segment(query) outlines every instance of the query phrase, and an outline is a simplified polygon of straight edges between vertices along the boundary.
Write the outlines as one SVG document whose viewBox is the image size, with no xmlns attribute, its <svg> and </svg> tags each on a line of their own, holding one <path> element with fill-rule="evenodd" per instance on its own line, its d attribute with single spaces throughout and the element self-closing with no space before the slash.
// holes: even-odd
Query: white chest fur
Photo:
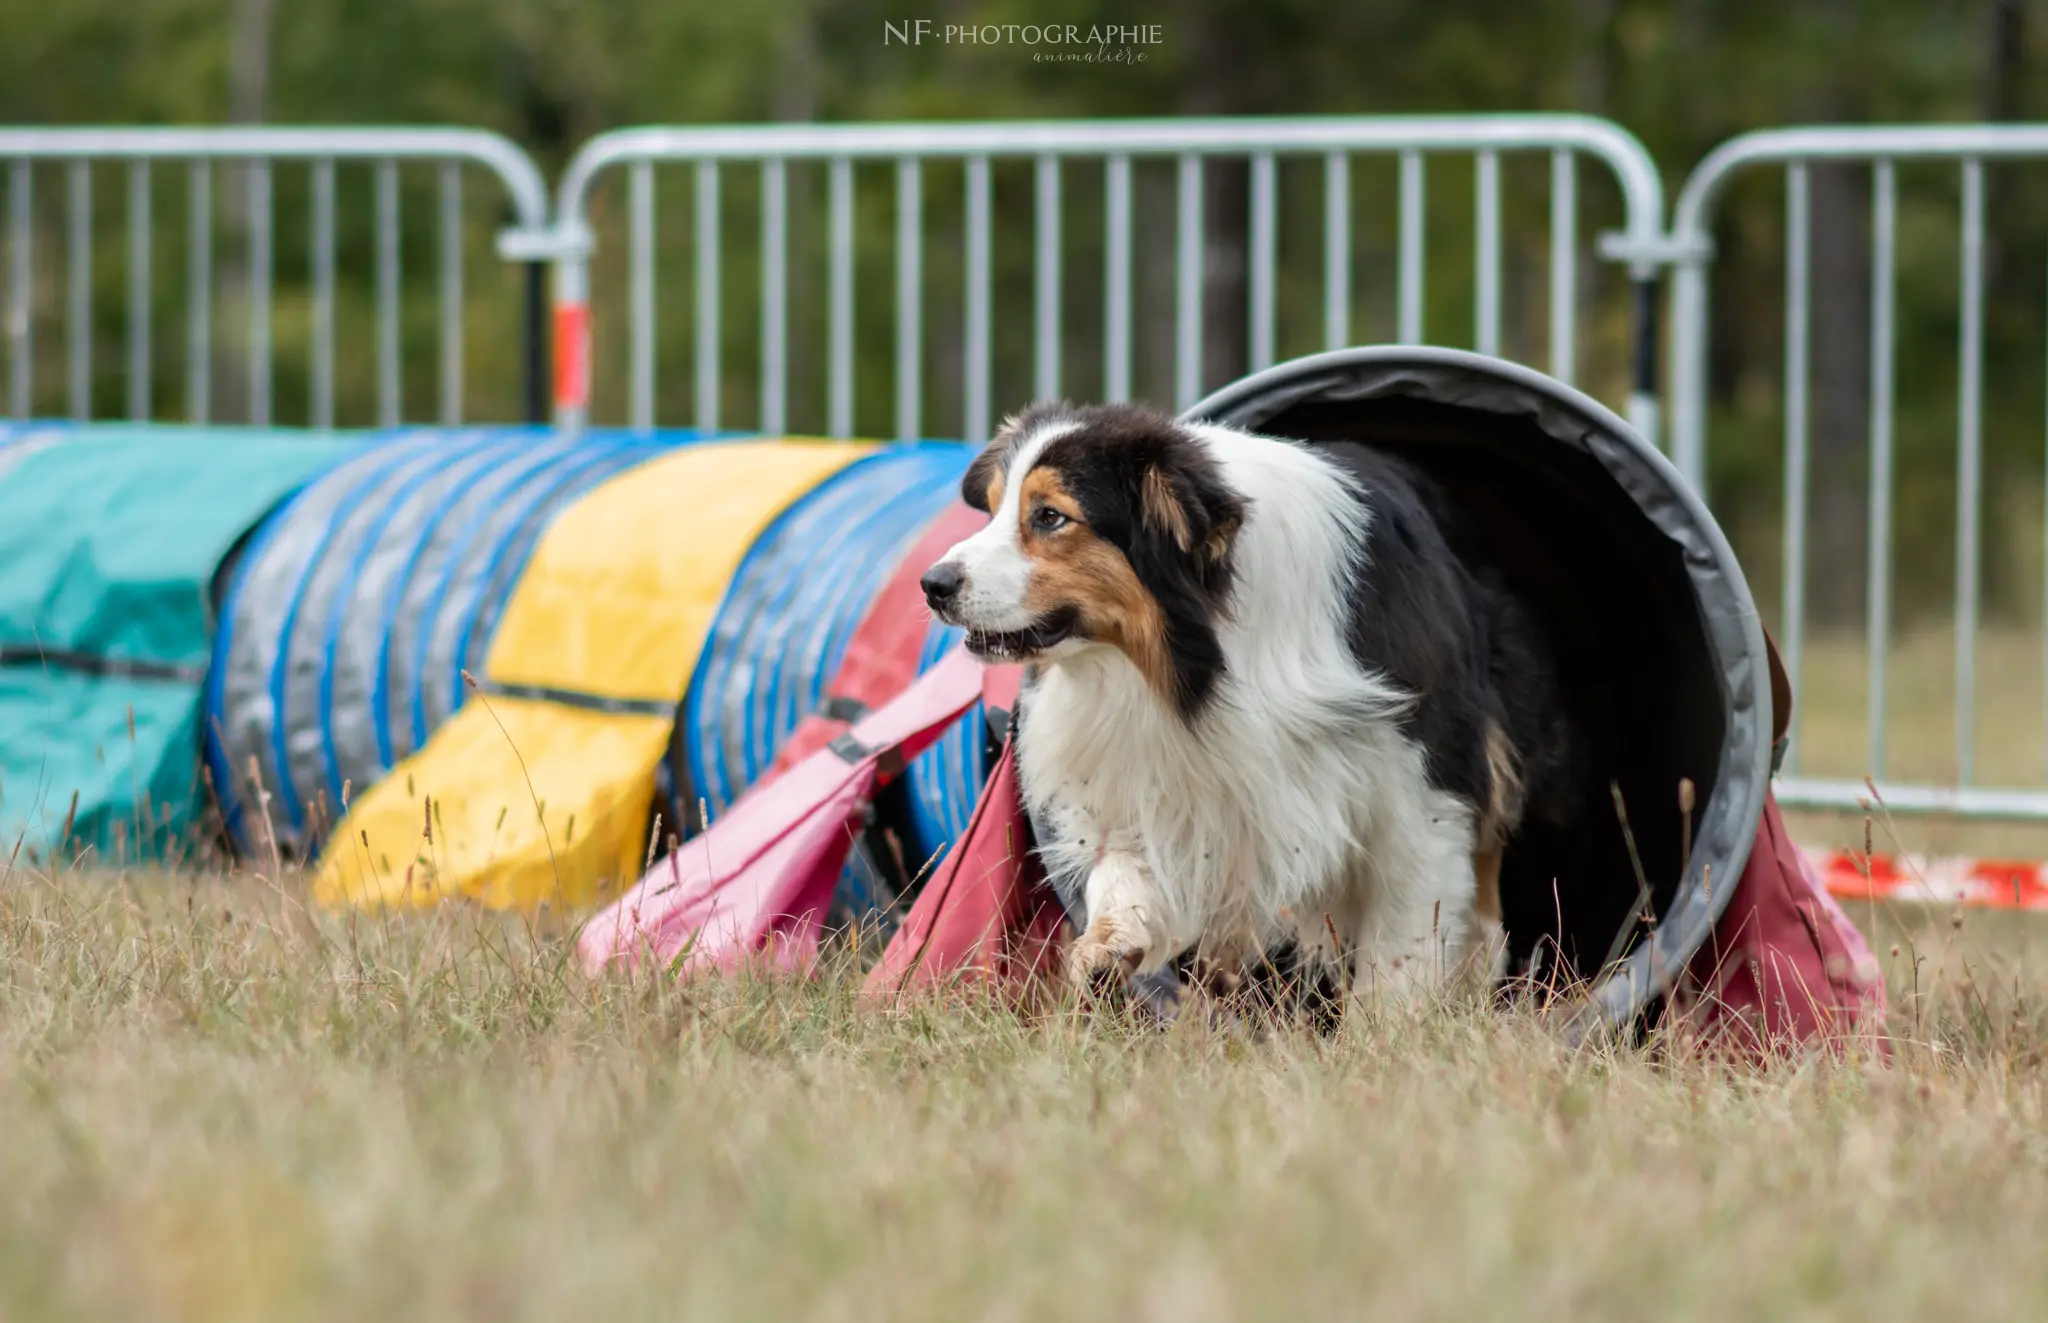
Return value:
<svg viewBox="0 0 2048 1323">
<path fill-rule="evenodd" d="M 1050 873 L 1073 896 L 1104 855 L 1132 856 L 1144 866 L 1153 962 L 1217 933 L 1263 943 L 1288 930 L 1333 922 L 1355 930 L 1375 844 L 1389 827 L 1430 812 L 1420 753 L 1394 723 L 1406 698 L 1358 667 L 1347 645 L 1348 585 L 1364 552 L 1365 514 L 1346 478 L 1301 446 L 1205 428 L 1202 437 L 1251 507 L 1235 548 L 1237 584 L 1231 611 L 1217 628 L 1228 670 L 1212 701 L 1192 723 L 1167 709 L 1124 655 L 1104 645 L 1073 647 L 1046 667 L 1024 708 L 1019 731 L 1020 769 L 1026 794 L 1052 830 L 1042 846 Z"/>
</svg>

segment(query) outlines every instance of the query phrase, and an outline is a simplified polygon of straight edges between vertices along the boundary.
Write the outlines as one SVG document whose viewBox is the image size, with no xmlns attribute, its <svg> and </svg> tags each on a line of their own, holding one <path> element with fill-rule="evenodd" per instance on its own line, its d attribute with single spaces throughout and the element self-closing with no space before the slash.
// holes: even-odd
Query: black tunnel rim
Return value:
<svg viewBox="0 0 2048 1323">
<path fill-rule="evenodd" d="M 1238 380 L 1195 404 L 1182 417 L 1254 430 L 1291 406 L 1312 400 L 1367 402 L 1394 396 L 1533 421 L 1541 434 L 1593 456 L 1656 529 L 1680 549 L 1712 661 L 1727 724 L 1713 790 L 1699 807 L 1690 866 L 1653 934 L 1594 987 L 1574 1023 L 1581 1029 L 1631 1025 L 1669 986 L 1708 939 L 1746 865 L 1769 788 L 1771 705 L 1767 651 L 1760 617 L 1734 552 L 1705 505 L 1668 460 L 1619 416 L 1582 392 L 1525 366 L 1467 351 L 1440 347 L 1373 346 L 1332 351 L 1287 361 Z"/>
</svg>

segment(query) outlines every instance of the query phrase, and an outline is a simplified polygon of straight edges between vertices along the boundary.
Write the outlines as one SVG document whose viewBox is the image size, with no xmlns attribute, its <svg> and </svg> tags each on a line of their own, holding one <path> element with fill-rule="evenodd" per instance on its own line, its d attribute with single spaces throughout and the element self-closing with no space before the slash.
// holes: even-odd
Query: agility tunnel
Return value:
<svg viewBox="0 0 2048 1323">
<path fill-rule="evenodd" d="M 971 451 L 955 443 L 896 445 L 730 437 L 449 433 L 370 448 L 306 487 L 256 534 L 229 587 L 208 685 L 209 767 L 239 846 L 319 859 L 315 893 L 329 904 L 426 905 L 456 894 L 497 906 L 584 905 L 722 812 L 758 777 L 821 698 L 878 586 L 956 492 Z M 858 912 L 901 885 L 909 860 L 942 846 L 947 823 L 970 807 L 984 750 L 964 732 L 917 769 L 886 870 L 862 850 L 847 870 L 847 905 Z M 948 643 L 919 613 L 920 660 L 934 660 Z"/>
<path fill-rule="evenodd" d="M 537 430 L 413 433 L 367 448 L 304 488 L 258 530 L 227 586 L 208 679 L 207 763 L 227 827 L 241 846 L 299 853 L 318 840 L 340 813 L 344 787 L 367 787 L 394 763 L 419 747 L 461 705 L 463 669 L 476 666 L 542 528 L 581 493 L 669 446 L 600 435 L 569 444 Z"/>
<path fill-rule="evenodd" d="M 1558 659 L 1563 694 L 1587 761 L 1610 792 L 1586 798 L 1571 821 L 1523 830 L 1508 846 L 1501 880 L 1512 970 L 1561 987 L 1592 978 L 1586 1020 L 1624 1026 L 1655 1006 L 1710 1000 L 1717 1023 L 1736 1023 L 1736 1007 L 1761 1016 L 1761 1033 L 1798 1041 L 1867 1029 L 1882 1013 L 1882 994 L 1867 948 L 1791 849 L 1768 793 L 1772 753 L 1790 702 L 1740 569 L 1715 523 L 1669 462 L 1597 402 L 1535 372 L 1460 351 L 1381 347 L 1316 356 L 1256 374 L 1200 403 L 1193 415 L 1299 440 L 1358 440 L 1391 450 L 1431 474 L 1476 531 L 1466 554 L 1506 576 L 1532 605 Z M 977 806 L 966 795 L 982 760 L 927 783 L 951 813 L 940 829 L 955 842 L 870 977 L 882 989 L 1000 967 L 1042 977 L 1047 892 L 1019 838 L 1029 835 L 1006 758 Z M 807 896 L 806 885 L 771 876 L 774 867 L 811 868 L 822 838 L 808 804 L 792 802 L 712 830 L 684 867 L 659 866 L 583 932 L 582 957 L 594 969 L 644 953 L 701 967 L 743 955 L 703 945 L 775 941 L 801 933 L 767 913 L 686 933 L 690 915 L 715 915 L 709 900 Z M 854 748 L 847 763 L 914 748 L 964 700 L 957 682 L 944 692 L 916 685 L 853 732 L 882 744 Z M 790 772 L 786 796 L 841 794 L 826 753 Z M 937 745 L 911 767 L 933 767 Z"/>
<path fill-rule="evenodd" d="M 1507 844 L 1500 883 L 1511 969 L 1543 973 L 1547 955 L 1574 976 L 1596 977 L 1616 950 L 1628 953 L 1597 988 L 1595 1000 L 1609 1020 L 1624 1022 L 1671 986 L 1708 941 L 1745 870 L 1767 804 L 1774 738 L 1773 659 L 1740 565 L 1710 513 L 1666 458 L 1598 402 L 1535 371 L 1459 350 L 1372 347 L 1312 356 L 1257 373 L 1199 402 L 1192 416 L 1300 440 L 1354 440 L 1392 451 L 1432 476 L 1479 540 L 1460 551 L 1497 571 L 1531 603 L 1550 637 L 1573 730 L 1614 794 L 1582 804 L 1578 820 L 1555 828 L 1528 826 Z M 1693 786 L 1691 811 L 1681 812 L 1680 781 Z"/>
<path fill-rule="evenodd" d="M 970 447 L 697 434 L 428 429 L 342 438 L 254 431 L 48 427 L 0 431 L 0 811 L 11 837 L 53 855 L 65 840 L 134 851 L 194 827 L 210 790 L 237 849 L 312 862 L 316 897 L 327 905 L 420 906 L 459 896 L 500 908 L 585 907 L 616 894 L 681 842 L 695 842 L 760 786 L 863 722 L 959 645 L 902 592 L 953 521 L 978 519 L 956 500 Z M 1663 457 L 1596 402 L 1532 371 L 1458 351 L 1369 348 L 1299 360 L 1245 379 L 1196 406 L 1196 415 L 1308 441 L 1343 437 L 1390 448 L 1431 473 L 1481 532 L 1475 550 L 1535 602 L 1558 655 L 1573 720 L 1616 792 L 1561 829 L 1530 828 L 1509 845 L 1502 887 L 1515 969 L 1595 976 L 1602 1016 L 1620 1023 L 1664 997 L 1739 907 L 1761 864 L 1795 858 L 1768 799 L 1772 746 L 1789 704 L 1740 571 L 1712 519 Z M 946 720 L 848 821 L 837 903 L 846 917 L 901 912 L 902 892 L 1002 814 L 982 803 L 1008 700 Z M 1814 933 L 1837 932 L 1834 964 L 1860 958 L 1801 890 L 1778 908 Z"/>
<path fill-rule="evenodd" d="M 0 838 L 0 857 L 50 861 L 92 850 L 112 862 L 162 856 L 190 845 L 205 802 L 199 769 L 201 695 L 223 566 L 269 508 L 364 443 L 289 431 L 141 426 L 19 425 L 0 428 Z"/>
</svg>

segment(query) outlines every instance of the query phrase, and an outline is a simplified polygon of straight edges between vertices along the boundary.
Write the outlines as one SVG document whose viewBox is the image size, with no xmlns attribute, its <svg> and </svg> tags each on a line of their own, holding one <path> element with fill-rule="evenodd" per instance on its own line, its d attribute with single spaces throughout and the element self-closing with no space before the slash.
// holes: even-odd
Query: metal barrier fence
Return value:
<svg viewBox="0 0 2048 1323">
<path fill-rule="evenodd" d="M 1867 767 L 1893 812 L 2018 819 L 2048 819 L 2048 789 L 1991 789 L 1974 785 L 1983 543 L 1983 423 L 1985 332 L 1985 162 L 1996 158 L 2048 158 L 2048 126 L 1939 126 L 1782 128 L 1744 135 L 1717 146 L 1690 175 L 1676 201 L 1669 249 L 1675 270 L 1670 357 L 1673 459 L 1696 488 L 1703 488 L 1708 417 L 1709 277 L 1717 206 L 1733 178 L 1762 165 L 1785 167 L 1785 323 L 1781 650 L 1797 691 L 1807 642 L 1812 244 L 1811 162 L 1871 163 L 1871 263 L 1869 347 L 1869 462 L 1866 605 Z M 1893 634 L 1895 441 L 1896 437 L 1895 289 L 1899 244 L 1897 162 L 1952 161 L 1959 173 L 1961 249 L 1956 431 L 1957 453 L 1954 691 L 1956 787 L 1886 781 L 1887 661 Z M 1776 793 L 1789 806 L 1855 810 L 1870 794 L 1861 782 L 1799 776 L 1795 736 Z"/>
<path fill-rule="evenodd" d="M 6 314 L 9 363 L 6 411 L 25 418 L 34 409 L 35 355 L 35 164 L 65 164 L 65 295 L 67 412 L 76 419 L 91 416 L 93 383 L 93 165 L 100 162 L 128 162 L 126 385 L 127 415 L 136 421 L 152 418 L 152 166 L 161 161 L 187 164 L 186 412 L 191 422 L 209 419 L 215 358 L 214 169 L 233 162 L 246 171 L 248 421 L 267 425 L 272 413 L 273 166 L 280 161 L 305 162 L 310 172 L 312 283 L 309 424 L 321 429 L 334 423 L 335 169 L 337 162 L 369 162 L 375 173 L 375 340 L 377 423 L 389 427 L 401 422 L 399 203 L 400 163 L 439 164 L 440 422 L 459 423 L 463 410 L 462 171 L 478 167 L 498 182 L 510 204 L 519 235 L 543 232 L 549 223 L 543 176 L 523 151 L 497 133 L 456 128 L 0 128 L 0 162 L 6 162 L 9 253 Z M 523 365 L 528 379 L 524 410 L 533 422 L 545 418 L 544 268 L 536 262 L 528 267 Z"/>
<path fill-rule="evenodd" d="M 1031 394 L 1057 395 L 1073 366 L 1065 309 L 1077 243 L 1061 197 L 1068 180 L 1101 190 L 1101 377 L 1106 398 L 1133 394 L 1138 276 L 1147 232 L 1137 224 L 1139 170 L 1171 171 L 1170 279 L 1170 393 L 1178 406 L 1198 397 L 1215 307 L 1205 307 L 1205 167 L 1218 159 L 1245 163 L 1243 370 L 1272 363 L 1283 313 L 1332 348 L 1351 342 L 1356 295 L 1353 160 L 1371 155 L 1397 168 L 1392 283 L 1396 339 L 1423 341 L 1430 224 L 1427 162 L 1450 155 L 1472 160 L 1473 348 L 1503 352 L 1503 158 L 1548 156 L 1547 370 L 1570 381 L 1582 333 L 1579 157 L 1595 160 L 1619 190 L 1621 228 L 1599 237 L 1599 256 L 1625 265 L 1632 285 L 1629 419 L 1656 441 L 1656 290 L 1671 266 L 1670 454 L 1691 482 L 1703 487 L 1708 427 L 1709 280 L 1718 212 L 1731 182 L 1763 165 L 1783 166 L 1785 185 L 1784 528 L 1779 642 L 1797 683 L 1808 646 L 1813 162 L 1869 162 L 1872 180 L 1866 759 L 1893 811 L 2048 820 L 2048 789 L 1991 789 L 1974 784 L 1983 549 L 1986 161 L 2048 155 L 2048 126 L 1787 128 L 1745 135 L 1720 145 L 1688 177 L 1665 233 L 1661 177 L 1639 141 L 1615 123 L 1581 116 L 1534 115 L 639 128 L 604 134 L 581 146 L 562 176 L 551 215 L 545 183 L 528 155 L 500 135 L 469 129 L 204 128 L 0 129 L 7 260 L 0 273 L 8 363 L 0 409 L 25 417 L 36 399 L 38 281 L 61 275 L 67 411 L 89 417 L 95 384 L 93 171 L 104 162 L 128 164 L 125 374 L 128 417 L 153 416 L 152 167 L 181 161 L 187 167 L 184 341 L 186 415 L 208 418 L 216 371 L 214 177 L 222 164 L 242 169 L 247 290 L 247 418 L 271 421 L 274 166 L 303 162 L 310 181 L 308 423 L 334 423 L 336 163 L 367 164 L 374 174 L 374 369 L 377 422 L 402 421 L 398 169 L 410 162 L 439 165 L 439 417 L 453 423 L 463 414 L 462 172 L 479 168 L 502 188 L 514 224 L 498 234 L 498 256 L 525 265 L 522 403 L 530 421 L 548 412 L 552 330 L 554 414 L 567 427 L 587 423 L 591 401 L 593 198 L 607 174 L 626 173 L 625 414 L 631 427 L 653 428 L 656 416 L 655 166 L 685 162 L 693 168 L 692 418 L 699 429 L 720 428 L 727 271 L 721 183 L 743 172 L 759 195 L 758 427 L 785 431 L 790 414 L 792 171 L 801 165 L 824 175 L 824 419 L 831 435 L 854 428 L 859 171 L 892 171 L 894 433 L 918 437 L 934 348 L 962 384 L 959 435 L 984 439 L 996 416 L 996 171 L 1029 179 L 1029 344 Z M 1957 787 L 1885 781 L 1887 664 L 1893 634 L 1896 264 L 1901 253 L 1896 163 L 1953 161 L 1961 184 L 1954 669 Z M 943 161 L 961 172 L 962 315 L 958 345 L 930 343 L 926 169 Z M 1320 271 L 1286 288 L 1321 293 L 1282 308 L 1281 166 L 1320 165 L 1320 218 Z M 1800 775 L 1795 741 L 1778 792 L 1788 805 L 1852 810 L 1867 795 L 1861 783 Z M 63 264 L 37 259 L 37 164 L 63 165 Z M 546 267 L 554 266 L 552 323 L 547 311 Z"/>
<path fill-rule="evenodd" d="M 1410 343 L 1423 340 L 1426 158 L 1464 153 L 1474 158 L 1475 349 L 1498 354 L 1501 345 L 1502 263 L 1501 156 L 1517 152 L 1550 154 L 1549 371 L 1572 378 L 1577 334 L 1578 155 L 1603 164 L 1620 189 L 1625 224 L 1600 247 L 1604 256 L 1629 263 L 1636 290 L 1633 423 L 1654 438 L 1654 308 L 1663 208 L 1661 177 L 1638 140 L 1611 122 L 1581 116 L 1529 115 L 946 124 L 636 128 L 599 135 L 576 152 L 561 182 L 557 206 L 555 316 L 557 417 L 572 427 L 588 418 L 591 391 L 590 202 L 598 177 L 623 165 L 630 171 L 628 423 L 643 430 L 655 424 L 654 163 L 695 165 L 694 426 L 709 430 L 721 424 L 721 181 L 728 166 L 752 166 L 760 172 L 759 426 L 770 433 L 787 427 L 789 384 L 789 170 L 792 162 L 823 162 L 828 176 L 827 431 L 840 436 L 852 431 L 854 378 L 855 169 L 863 163 L 891 163 L 895 173 L 894 431 L 905 438 L 923 434 L 924 166 L 938 159 L 964 162 L 965 299 L 961 436 L 983 440 L 992 418 L 991 162 L 1018 159 L 1033 165 L 1032 383 L 1036 397 L 1058 394 L 1062 376 L 1062 177 L 1077 159 L 1100 163 L 1104 190 L 1103 381 L 1107 398 L 1128 398 L 1132 391 L 1133 161 L 1150 158 L 1176 164 L 1172 396 L 1183 407 L 1202 394 L 1204 163 L 1220 156 L 1249 160 L 1247 251 L 1248 371 L 1274 360 L 1277 160 L 1320 157 L 1323 167 L 1323 340 L 1331 348 L 1351 342 L 1351 157 L 1376 152 L 1399 160 L 1398 337 Z"/>
</svg>

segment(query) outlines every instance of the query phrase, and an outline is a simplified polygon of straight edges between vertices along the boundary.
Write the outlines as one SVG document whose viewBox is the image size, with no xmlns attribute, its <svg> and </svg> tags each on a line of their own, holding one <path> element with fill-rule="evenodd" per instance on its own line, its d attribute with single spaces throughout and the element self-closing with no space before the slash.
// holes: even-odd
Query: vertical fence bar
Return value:
<svg viewBox="0 0 2048 1323">
<path fill-rule="evenodd" d="M 541 260 L 523 261 L 523 304 L 521 320 L 522 417 L 527 424 L 538 426 L 545 423 L 550 415 L 554 350 L 548 294 L 549 263 Z M 572 352 L 565 343 L 562 353 Z"/>
<path fill-rule="evenodd" d="M 1178 161 L 1174 397 L 1176 411 L 1190 408 L 1201 396 L 1202 367 L 1203 285 L 1205 258 L 1203 227 L 1203 186 L 1201 157 L 1193 153 L 1183 153 Z"/>
<path fill-rule="evenodd" d="M 921 165 L 916 158 L 903 158 L 897 164 L 897 241 L 896 434 L 899 440 L 913 440 L 918 438 L 921 428 Z"/>
<path fill-rule="evenodd" d="M 440 415 L 443 426 L 453 427 L 459 424 L 463 415 L 464 357 L 464 302 L 462 212 L 462 168 L 458 161 L 443 162 L 440 172 L 440 348 L 441 352 Z"/>
<path fill-rule="evenodd" d="M 762 162 L 761 228 L 762 258 L 761 374 L 759 415 L 762 432 L 780 435 L 787 427 L 787 168 L 784 160 L 775 159 Z"/>
<path fill-rule="evenodd" d="M 1550 375 L 1570 385 L 1575 375 L 1577 214 L 1576 159 L 1572 152 L 1561 148 L 1551 154 L 1550 281 Z"/>
<path fill-rule="evenodd" d="M 188 257 L 187 414 L 190 422 L 203 423 L 210 420 L 212 272 L 212 167 L 209 161 L 199 160 L 190 164 L 188 176 Z"/>
<path fill-rule="evenodd" d="M 1104 395 L 1113 403 L 1128 400 L 1131 394 L 1132 261 L 1131 256 L 1132 194 L 1131 159 L 1125 155 L 1113 155 L 1107 160 L 1105 182 L 1105 346 Z"/>
<path fill-rule="evenodd" d="M 311 260 L 313 279 L 311 343 L 311 380 L 310 425 L 317 430 L 330 430 L 334 422 L 335 165 L 329 158 L 314 162 L 311 177 L 312 203 Z"/>
<path fill-rule="evenodd" d="M 1669 452 L 1674 463 L 1697 492 L 1701 468 L 1706 407 L 1705 388 L 1709 295 L 1707 276 L 1708 255 L 1704 250 L 1679 254 L 1672 274 L 1670 370 L 1672 407 Z"/>
<path fill-rule="evenodd" d="M 1876 162 L 1873 191 L 1870 404 L 1869 574 L 1867 588 L 1868 772 L 1874 779 L 1884 776 L 1886 720 L 1886 673 L 1891 595 L 1891 526 L 1893 458 L 1894 350 L 1893 339 L 1896 209 L 1896 185 L 1894 163 L 1888 159 Z"/>
<path fill-rule="evenodd" d="M 268 426 L 271 421 L 272 349 L 271 311 L 273 271 L 271 167 L 268 161 L 256 161 L 246 166 L 249 283 L 248 332 L 248 417 L 253 426 Z"/>
<path fill-rule="evenodd" d="M 828 433 L 835 437 L 851 437 L 854 423 L 854 237 L 853 170 L 851 158 L 837 157 L 831 160 L 829 171 L 829 272 Z"/>
<path fill-rule="evenodd" d="M 402 407 L 399 308 L 400 289 L 399 254 L 399 201 L 396 163 L 385 159 L 376 166 L 376 309 L 378 372 L 378 426 L 395 428 L 400 422 Z"/>
<path fill-rule="evenodd" d="M 1330 350 L 1346 347 L 1350 339 L 1349 324 L 1351 277 L 1351 235 L 1350 164 L 1348 155 L 1342 152 L 1329 152 L 1324 159 L 1324 346 Z"/>
<path fill-rule="evenodd" d="M 1418 152 L 1408 151 L 1401 154 L 1399 178 L 1398 293 L 1398 341 L 1407 344 L 1421 344 L 1424 334 L 1423 306 L 1425 177 L 1423 156 Z"/>
<path fill-rule="evenodd" d="M 1651 447 L 1659 447 L 1659 404 L 1657 376 L 1657 318 L 1660 278 L 1653 266 L 1630 270 L 1633 305 L 1631 388 L 1625 417 Z M 1703 450 L 1696 449 L 1680 468 L 1689 483 L 1704 497 Z"/>
<path fill-rule="evenodd" d="M 1983 283 L 1984 201 L 1983 169 L 1981 160 L 1969 157 L 1962 165 L 1961 321 L 1959 339 L 1957 534 L 1955 650 L 1955 747 L 1958 784 L 1969 785 L 1974 779 L 1974 747 L 1976 699 L 1976 653 L 1980 590 L 1982 437 L 1981 418 L 1984 299 Z"/>
<path fill-rule="evenodd" d="M 2048 518 L 2044 518 L 2042 626 L 2043 654 L 2043 686 L 2044 757 L 2048 757 Z M 2044 445 L 2044 463 L 2043 510 L 2048 513 L 2048 445 Z M 2048 410 L 2044 410 L 2044 441 L 2048 441 Z M 2044 364 L 2044 380 L 2048 380 L 2048 364 Z"/>
<path fill-rule="evenodd" d="M 1476 197 L 1475 348 L 1482 354 L 1497 356 L 1500 351 L 1501 299 L 1501 208 L 1499 155 L 1493 151 L 1481 151 L 1476 157 L 1475 192 Z"/>
<path fill-rule="evenodd" d="M 152 278 L 151 167 L 147 159 L 130 162 L 128 186 L 128 284 L 127 373 L 128 417 L 135 422 L 147 421 L 151 407 L 151 328 L 150 323 Z"/>
<path fill-rule="evenodd" d="M 629 344 L 630 378 L 629 426 L 637 433 L 645 434 L 653 428 L 655 331 L 654 320 L 654 197 L 652 164 L 643 160 L 631 166 L 629 193 Z"/>
<path fill-rule="evenodd" d="M 1061 271 L 1060 159 L 1047 153 L 1036 159 L 1034 186 L 1035 204 L 1034 322 L 1034 398 L 1041 400 L 1056 398 L 1060 392 L 1061 366 Z"/>
<path fill-rule="evenodd" d="M 1276 166 L 1272 153 L 1257 153 L 1251 161 L 1249 305 L 1249 368 L 1255 372 L 1273 364 L 1275 353 Z"/>
<path fill-rule="evenodd" d="M 719 429 L 721 388 L 720 369 L 721 338 L 719 249 L 720 235 L 719 167 L 715 161 L 704 160 L 696 165 L 694 191 L 696 248 L 695 257 L 696 304 L 694 397 L 697 431 L 707 435 Z"/>
<path fill-rule="evenodd" d="M 1809 170 L 1803 162 L 1788 166 L 1786 195 L 1785 270 L 1784 501 L 1781 608 L 1778 639 L 1794 694 L 1798 692 L 1802 669 L 1808 535 L 1810 266 Z M 1799 744 L 1795 738 L 1786 752 L 1783 771 L 1796 772 Z"/>
<path fill-rule="evenodd" d="M 965 378 L 963 436 L 970 443 L 982 443 L 989 437 L 992 387 L 991 318 L 991 175 L 989 158 L 978 155 L 968 159 L 965 178 L 966 240 Z"/>
<path fill-rule="evenodd" d="M 92 210 L 90 161 L 71 161 L 67 173 L 68 231 L 67 273 L 68 279 L 69 379 L 69 409 L 73 419 L 86 420 L 91 416 L 91 240 Z"/>
<path fill-rule="evenodd" d="M 32 267 L 33 213 L 32 208 L 32 164 L 26 160 L 15 160 L 10 167 L 9 183 L 11 272 L 9 286 L 10 393 L 12 414 L 27 419 L 32 411 L 33 334 Z"/>
</svg>

